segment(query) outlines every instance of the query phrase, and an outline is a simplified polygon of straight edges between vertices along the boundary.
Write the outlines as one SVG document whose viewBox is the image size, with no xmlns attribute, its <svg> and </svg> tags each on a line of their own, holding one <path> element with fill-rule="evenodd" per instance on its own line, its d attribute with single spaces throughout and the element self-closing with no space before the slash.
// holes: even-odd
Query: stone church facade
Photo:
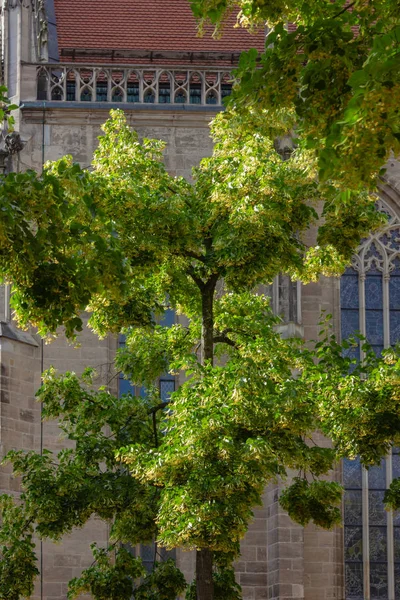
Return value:
<svg viewBox="0 0 400 600">
<path fill-rule="evenodd" d="M 161 138 L 167 142 L 165 161 L 170 173 L 190 178 L 191 168 L 212 151 L 209 124 L 230 89 L 230 73 L 243 49 L 264 47 L 264 32 L 252 36 L 228 25 L 221 39 L 197 38 L 188 0 L 49 0 L 2 0 L 1 17 L 2 77 L 12 101 L 20 107 L 16 114 L 16 127 L 24 147 L 13 154 L 1 139 L 0 168 L 17 171 L 32 168 L 40 172 L 44 163 L 70 153 L 82 166 L 89 166 L 101 127 L 111 107 L 125 109 L 129 123 L 143 136 Z M 327 532 L 312 526 L 302 528 L 291 521 L 277 503 L 281 485 L 270 485 L 242 544 L 242 551 L 236 569 L 245 600 L 400 600 L 400 517 L 383 511 L 382 499 L 385 487 L 400 473 L 400 456 L 395 452 L 380 465 L 367 472 L 354 460 L 340 466 L 331 476 L 345 484 L 344 527 Z M 380 208 L 390 216 L 385 230 L 365 241 L 342 279 L 324 279 L 303 287 L 280 276 L 269 289 L 275 310 L 284 316 L 283 334 L 316 338 L 321 311 L 331 313 L 336 334 L 346 336 L 357 328 L 367 335 L 377 352 L 400 339 L 400 165 L 392 159 L 380 192 Z M 42 371 L 52 365 L 61 370 L 82 371 L 87 365 L 97 366 L 104 383 L 111 379 L 110 390 L 117 395 L 126 383 L 110 376 L 119 340 L 113 337 L 100 341 L 87 329 L 81 334 L 79 348 L 70 347 L 61 336 L 48 346 L 33 334 L 19 331 L 12 322 L 9 306 L 10 289 L 5 287 L 0 294 L 0 439 L 2 456 L 12 448 L 60 450 L 64 443 L 54 422 L 41 424 L 40 407 L 34 399 Z M 62 544 L 37 544 L 40 572 L 34 600 L 66 600 L 67 582 L 91 562 L 90 543 L 108 544 L 108 525 L 97 519 L 64 539 Z M 177 564 L 189 578 L 194 574 L 194 555 L 177 551 Z M 0 475 L 1 492 L 18 494 L 18 486 L 4 467 Z M 166 393 L 180 382 L 170 380 L 163 382 Z M 137 550 L 145 559 L 146 547 Z"/>
</svg>

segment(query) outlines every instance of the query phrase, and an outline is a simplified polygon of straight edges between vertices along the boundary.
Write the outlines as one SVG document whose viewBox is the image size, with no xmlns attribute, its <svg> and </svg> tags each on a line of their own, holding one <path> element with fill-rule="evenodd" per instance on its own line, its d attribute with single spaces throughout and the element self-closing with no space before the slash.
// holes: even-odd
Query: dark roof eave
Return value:
<svg viewBox="0 0 400 600">
<path fill-rule="evenodd" d="M 54 101 L 42 100 L 30 101 L 21 101 L 20 110 L 42 110 L 62 109 L 77 110 L 81 109 L 90 110 L 101 110 L 120 109 L 131 112 L 140 111 L 157 111 L 186 113 L 217 113 L 223 111 L 224 107 L 220 105 L 169 104 L 137 103 L 107 102 L 102 102 Z"/>
<path fill-rule="evenodd" d="M 68 56 L 73 59 L 84 58 L 99 58 L 108 59 L 112 62 L 116 62 L 122 59 L 145 59 L 151 62 L 155 61 L 170 60 L 187 62 L 192 63 L 199 62 L 205 62 L 213 64 L 220 62 L 228 62 L 232 64 L 237 64 L 241 53 L 237 51 L 232 52 L 218 51 L 178 51 L 135 49 L 137 50 L 121 49 L 117 50 L 94 48 L 61 48 L 61 60 Z"/>
</svg>

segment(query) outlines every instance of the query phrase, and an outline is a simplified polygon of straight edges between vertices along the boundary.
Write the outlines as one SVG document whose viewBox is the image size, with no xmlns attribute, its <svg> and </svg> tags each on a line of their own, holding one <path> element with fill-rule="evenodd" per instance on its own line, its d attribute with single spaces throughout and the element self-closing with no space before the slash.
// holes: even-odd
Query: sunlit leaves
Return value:
<svg viewBox="0 0 400 600">
<path fill-rule="evenodd" d="M 317 1 L 308 4 L 300 0 L 266 2 L 262 0 L 191 0 L 192 9 L 201 26 L 207 20 L 219 26 L 225 14 L 233 9 L 240 10 L 238 19 L 241 25 L 250 28 L 266 24 L 269 30 L 266 42 L 266 48 L 257 61 L 253 50 L 241 57 L 237 72 L 238 84 L 228 105 L 228 111 L 233 117 L 234 131 L 268 132 L 271 136 L 285 134 L 295 127 L 299 148 L 311 150 L 318 163 L 319 178 L 321 182 L 333 181 L 338 188 L 357 190 L 364 186 L 373 190 L 378 183 L 380 170 L 393 151 L 397 155 L 400 150 L 400 114 L 399 110 L 400 88 L 399 70 L 400 52 L 400 26 L 398 4 L 390 0 L 375 3 L 337 1 L 333 2 Z M 295 27 L 286 27 L 291 22 Z"/>
<path fill-rule="evenodd" d="M 194 346 L 198 339 L 199 330 L 193 324 L 189 327 L 185 328 L 179 325 L 175 325 L 171 327 L 161 326 L 150 328 L 133 328 L 126 330 L 126 340 L 125 347 L 119 350 L 116 359 L 116 365 L 129 380 L 140 386 L 144 384 L 149 386 L 169 368 L 178 368 L 187 367 L 195 358 L 193 351 Z"/>
<path fill-rule="evenodd" d="M 93 295 L 113 291 L 114 297 L 121 297 L 125 276 L 122 258 L 116 246 L 112 225 L 109 219 L 104 216 L 97 205 L 95 187 L 88 175 L 84 172 L 67 157 L 46 168 L 40 177 L 32 171 L 7 176 L 0 187 L 0 203 L 2 207 L 0 223 L 0 236 L 2 240 L 0 259 L 0 267 L 3 278 L 13 282 L 13 291 L 12 303 L 19 321 L 23 325 L 34 323 L 42 334 L 55 331 L 58 325 L 64 324 L 69 337 L 83 326 L 79 312 L 87 306 Z"/>
<path fill-rule="evenodd" d="M 316 352 L 321 362 L 317 369 L 309 368 L 303 374 L 303 378 L 311 380 L 318 395 L 321 428 L 334 442 L 340 456 L 354 457 L 359 454 L 366 465 L 377 464 L 389 451 L 392 445 L 396 445 L 400 439 L 400 422 L 399 417 L 400 407 L 399 384 L 400 380 L 399 357 L 393 350 L 385 351 L 383 360 L 379 360 L 361 339 L 361 343 L 367 353 L 366 361 L 358 365 L 352 364 L 352 373 L 349 373 L 350 359 L 342 357 L 343 349 L 332 336 L 319 346 Z"/>
<path fill-rule="evenodd" d="M 271 280 L 281 271 L 306 280 L 340 272 L 362 236 L 381 222 L 374 209 L 374 198 L 363 192 L 341 191 L 331 184 L 319 189 L 316 183 L 316 163 L 310 150 L 296 150 L 290 161 L 282 162 L 264 126 L 258 128 L 257 134 L 241 129 L 242 114 L 220 115 L 213 125 L 216 144 L 213 156 L 203 160 L 194 172 L 194 184 L 168 174 L 162 161 L 163 143 L 156 140 L 139 140 L 137 134 L 130 129 L 122 112 L 114 110 L 105 127 L 90 171 L 84 171 L 68 157 L 46 165 L 42 175 L 31 172 L 7 175 L 0 189 L 0 238 L 2 242 L 0 269 L 4 279 L 13 282 L 12 306 L 21 325 L 35 324 L 42 335 L 53 334 L 63 324 L 68 338 L 82 329 L 81 310 L 88 309 L 91 314 L 89 325 L 101 336 L 134 325 L 152 326 L 155 317 L 168 303 L 192 318 L 201 313 L 198 283 L 212 276 L 223 278 L 228 289 L 238 291 Z M 324 224 L 320 227 L 317 247 L 306 248 L 303 237 L 317 220 L 316 206 L 324 201 Z"/>
<path fill-rule="evenodd" d="M 168 175 L 162 160 L 163 142 L 139 139 L 120 111 L 113 111 L 100 140 L 91 171 L 83 171 L 67 158 L 47 166 L 42 177 L 31 172 L 8 176 L 0 190 L 0 236 L 5 242 L 0 258 L 4 276 L 14 281 L 14 307 L 21 322 L 37 324 L 42 333 L 52 333 L 62 324 L 71 338 L 81 325 L 80 309 L 91 310 L 90 326 L 101 335 L 123 331 L 127 344 L 117 352 L 116 366 L 131 383 L 146 389 L 146 394 L 115 397 L 104 387 L 94 389 L 95 373 L 89 368 L 80 380 L 74 373 L 57 374 L 50 368 L 37 395 L 43 404 L 43 418 L 56 419 L 72 447 L 57 454 L 13 451 L 7 457 L 22 482 L 21 513 L 10 507 L 14 522 L 8 527 L 10 566 L 0 582 L 12 580 L 12 560 L 21 549 L 29 566 L 25 589 L 35 573 L 31 557 L 31 531 L 44 538 L 57 540 L 95 515 L 109 522 L 112 542 L 133 545 L 154 540 L 163 547 L 207 550 L 215 554 L 215 591 L 226 585 L 232 600 L 240 595 L 230 568 L 266 484 L 299 473 L 282 497 L 283 505 L 297 522 L 332 527 L 339 520 L 340 485 L 317 479 L 329 473 L 339 458 L 359 454 L 366 465 L 375 464 L 400 437 L 399 370 L 397 351 L 387 353 L 382 362 L 368 351 L 366 360 L 357 366 L 343 354 L 352 342 L 338 343 L 328 330 L 316 345 L 279 335 L 280 319 L 272 314 L 268 299 L 254 290 L 282 272 L 308 280 L 343 270 L 361 236 L 380 223 L 373 195 L 355 188 L 342 189 L 340 182 L 317 183 L 318 162 L 312 147 L 295 149 L 289 161 L 282 161 L 272 142 L 272 131 L 294 123 L 297 107 L 276 114 L 276 121 L 266 120 L 262 112 L 252 112 L 252 130 L 245 121 L 252 109 L 224 113 L 214 122 L 215 152 L 195 169 L 193 183 Z M 71 584 L 70 597 L 88 591 L 98 600 L 173 598 L 184 588 L 183 576 L 169 560 L 162 564 L 135 589 L 135 583 L 142 566 L 124 551 L 97 549 L 96 563 Z M 323 73 L 333 68 L 325 54 L 317 67 L 306 70 L 302 93 L 305 109 L 323 89 Z M 161 398 L 156 378 L 182 371 L 182 385 L 168 398 Z M 166 308 L 177 311 L 183 319 L 170 328 L 157 324 Z M 294 52 L 296 40 L 278 25 L 274 36 L 285 41 L 287 52 Z M 332 449 L 314 442 L 314 432 L 319 430 L 333 440 Z M 310 228 L 319 226 L 317 209 L 323 208 L 318 238 L 310 242 Z M 242 60 L 241 68 L 254 70 L 255 53 Z M 286 67 L 272 49 L 270 68 Z M 321 35 L 330 50 L 342 47 L 344 38 L 335 42 Z M 296 52 L 291 73 L 303 68 Z M 307 38 L 308 53 L 316 53 L 311 37 Z M 17 600 L 22 590 L 13 582 L 16 596 L 4 600 Z M 12 534 L 24 547 L 13 545 Z M 353 85 L 364 85 L 357 75 Z M 277 86 L 285 90 L 285 78 Z"/>
</svg>

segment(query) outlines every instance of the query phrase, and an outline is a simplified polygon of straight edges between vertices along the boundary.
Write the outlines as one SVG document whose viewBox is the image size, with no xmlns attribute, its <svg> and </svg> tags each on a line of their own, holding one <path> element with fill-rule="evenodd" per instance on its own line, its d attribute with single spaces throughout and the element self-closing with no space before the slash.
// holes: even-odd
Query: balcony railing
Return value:
<svg viewBox="0 0 400 600">
<path fill-rule="evenodd" d="M 222 106 L 224 97 L 230 94 L 232 86 L 232 76 L 229 68 L 208 69 L 202 68 L 183 68 L 177 67 L 166 69 L 152 66 L 108 67 L 57 63 L 37 67 L 37 100 L 64 102 L 104 102 L 110 103 L 169 104 L 177 105 L 187 104 L 203 106 L 211 105 Z"/>
</svg>

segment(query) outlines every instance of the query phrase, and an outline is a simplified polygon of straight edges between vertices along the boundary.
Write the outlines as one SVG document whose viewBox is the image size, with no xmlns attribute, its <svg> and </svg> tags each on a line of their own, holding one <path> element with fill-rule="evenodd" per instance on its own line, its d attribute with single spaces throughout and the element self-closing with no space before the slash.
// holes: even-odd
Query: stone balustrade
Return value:
<svg viewBox="0 0 400 600">
<path fill-rule="evenodd" d="M 166 69 L 156 66 L 108 66 L 79 64 L 54 63 L 36 66 L 37 100 L 81 103 L 86 102 L 157 104 L 186 104 L 202 106 L 212 105 L 221 107 L 225 96 L 230 94 L 232 87 L 232 77 L 230 68 L 199 68 L 175 67 Z"/>
</svg>

